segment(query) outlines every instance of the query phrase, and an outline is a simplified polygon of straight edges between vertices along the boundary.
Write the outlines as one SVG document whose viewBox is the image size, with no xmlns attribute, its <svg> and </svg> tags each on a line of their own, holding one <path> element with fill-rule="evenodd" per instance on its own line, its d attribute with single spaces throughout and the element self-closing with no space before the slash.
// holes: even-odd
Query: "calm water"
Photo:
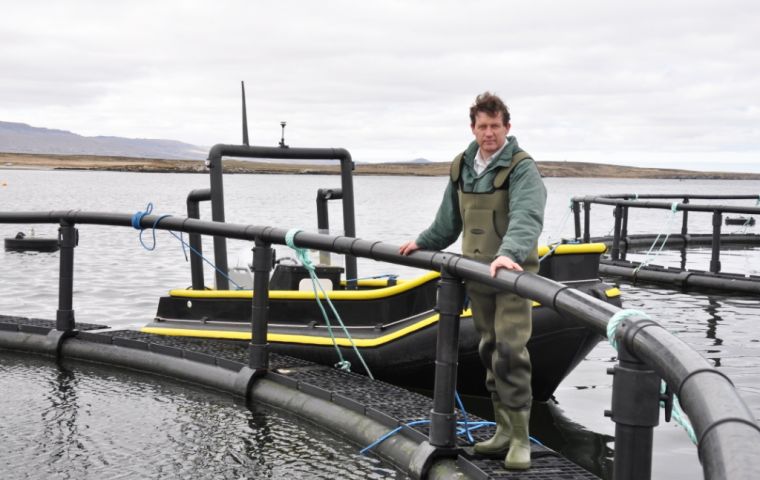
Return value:
<svg viewBox="0 0 760 480">
<path fill-rule="evenodd" d="M 172 288 L 190 285 L 189 269 L 177 240 L 166 232 L 158 232 L 155 251 L 144 250 L 134 229 L 82 225 L 76 256 L 74 307 L 78 321 L 98 322 L 117 327 L 139 327 L 153 317 L 158 297 Z M 730 375 L 757 417 L 759 413 L 760 334 L 755 324 L 760 312 L 758 297 L 674 292 L 648 286 L 621 284 L 625 307 L 644 310 Z M 144 174 L 97 172 L 0 171 L 0 209 L 10 211 L 76 209 L 128 213 L 143 210 L 148 202 L 154 202 L 154 213 L 185 216 L 185 197 L 190 190 L 209 186 L 206 174 Z M 611 379 L 604 371 L 615 362 L 615 351 L 606 344 L 600 344 L 556 392 L 557 405 L 535 406 L 535 434 L 586 467 L 606 475 L 610 465 L 614 425 L 601 413 L 610 403 Z M 357 235 L 396 244 L 413 237 L 431 222 L 445 186 L 446 178 L 359 177 L 355 178 Z M 316 189 L 339 186 L 338 176 L 230 175 L 224 179 L 228 222 L 316 230 Z M 549 197 L 543 241 L 572 236 L 572 218 L 567 217 L 569 198 L 575 195 L 614 193 L 674 193 L 759 194 L 760 182 L 728 181 L 695 181 L 546 179 Z M 58 254 L 11 253 L 0 251 L 0 313 L 53 318 L 57 303 Z M 655 478 L 695 479 L 701 475 L 696 451 L 680 428 L 668 423 L 655 430 Z M 669 211 L 630 212 L 630 233 L 680 231 L 680 217 L 671 220 Z M 724 271 L 760 274 L 760 248 L 728 251 L 722 257 Z M 419 271 L 359 259 L 359 276 L 387 273 L 415 276 Z M 593 206 L 592 235 L 606 235 L 612 227 L 611 207 Z M 251 245 L 241 241 L 230 243 L 230 266 L 249 264 Z M 688 251 L 688 267 L 708 269 L 710 252 L 706 248 Z M 711 230 L 710 214 L 690 214 L 690 231 L 706 233 Z M 338 202 L 331 202 L 330 219 L 334 232 L 340 231 L 341 211 Z M 678 252 L 665 252 L 654 263 L 678 266 L 681 260 Z M 0 236 L 7 237 L 30 227 L 0 224 Z M 57 228 L 51 225 L 35 225 L 35 235 L 54 236 Z M 278 257 L 292 256 L 286 247 L 278 247 Z M 211 241 L 204 241 L 204 252 L 213 252 Z M 143 232 L 145 243 L 152 244 L 151 232 Z M 200 216 L 211 218 L 207 204 Z M 205 278 L 214 278 L 209 266 Z"/>
<path fill-rule="evenodd" d="M 316 429 L 306 422 L 263 405 L 247 406 L 230 397 L 166 379 L 157 382 L 155 377 L 91 364 L 66 361 L 60 366 L 44 358 L 3 352 L 0 356 L 0 431 L 2 478 L 77 479 L 134 478 L 340 478 L 365 479 L 398 478 L 395 470 L 384 467 L 376 459 L 358 454 L 357 448 Z"/>
</svg>

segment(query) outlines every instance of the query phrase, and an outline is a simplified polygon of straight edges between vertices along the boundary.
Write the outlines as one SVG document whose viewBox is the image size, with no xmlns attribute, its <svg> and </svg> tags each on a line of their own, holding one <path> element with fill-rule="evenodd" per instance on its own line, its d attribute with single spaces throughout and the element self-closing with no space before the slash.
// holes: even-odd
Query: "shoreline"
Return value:
<svg viewBox="0 0 760 480">
<path fill-rule="evenodd" d="M 0 170 L 80 170 L 157 173 L 206 173 L 205 160 L 171 160 L 113 156 L 0 153 Z M 553 161 L 536 161 L 542 177 L 577 178 L 618 178 L 673 179 L 760 180 L 760 173 L 716 172 L 707 172 L 673 169 L 646 168 L 594 163 Z M 306 164 L 302 163 L 288 164 L 248 161 L 228 159 L 224 161 L 224 174 L 292 174 L 339 175 L 339 165 Z M 361 163 L 355 165 L 354 175 L 425 176 L 447 176 L 449 172 L 449 162 L 432 162 L 428 163 Z"/>
</svg>

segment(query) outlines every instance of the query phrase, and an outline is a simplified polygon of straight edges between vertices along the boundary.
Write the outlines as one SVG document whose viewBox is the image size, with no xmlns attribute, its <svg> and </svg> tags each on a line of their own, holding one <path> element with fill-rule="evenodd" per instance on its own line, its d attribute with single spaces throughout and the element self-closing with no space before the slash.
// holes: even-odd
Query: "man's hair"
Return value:
<svg viewBox="0 0 760 480">
<path fill-rule="evenodd" d="M 503 124 L 506 125 L 510 122 L 510 114 L 507 106 L 498 96 L 487 91 L 476 97 L 475 103 L 470 107 L 470 115 L 471 125 L 474 125 L 477 114 L 481 112 L 488 114 L 490 116 L 496 116 L 500 113 L 502 114 Z"/>
</svg>

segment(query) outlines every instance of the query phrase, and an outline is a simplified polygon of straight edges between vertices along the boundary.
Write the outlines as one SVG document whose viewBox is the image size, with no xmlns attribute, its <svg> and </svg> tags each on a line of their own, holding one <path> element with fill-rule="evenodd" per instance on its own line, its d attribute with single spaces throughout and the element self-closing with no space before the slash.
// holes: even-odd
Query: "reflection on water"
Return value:
<svg viewBox="0 0 760 480">
<path fill-rule="evenodd" d="M 641 283 L 620 282 L 624 308 L 643 310 L 705 357 L 710 362 L 730 377 L 756 418 L 760 418 L 760 359 L 760 333 L 757 329 L 756 319 L 760 316 L 760 303 L 757 296 L 715 292 L 678 291 Z M 611 478 L 611 468 L 608 464 L 610 452 L 590 457 L 588 452 L 601 452 L 596 446 L 606 443 L 608 447 L 614 449 L 614 444 L 607 443 L 609 437 L 614 436 L 614 424 L 602 415 L 602 409 L 611 407 L 611 378 L 605 371 L 616 362 L 616 353 L 607 342 L 601 342 L 587 358 L 562 384 L 555 395 L 564 415 L 583 427 L 577 433 L 570 424 L 571 435 L 579 434 L 584 444 L 580 451 L 573 449 L 567 451 L 568 456 L 580 464 L 589 458 L 597 458 L 600 462 L 590 462 L 591 469 L 605 478 Z M 660 425 L 654 431 L 653 478 L 701 478 L 701 470 L 696 451 L 683 430 L 674 423 L 666 423 L 661 414 Z M 549 430 L 546 443 L 557 450 L 565 449 L 563 440 L 554 440 Z"/>
<path fill-rule="evenodd" d="M 593 432 L 582 425 L 570 419 L 556 402 L 551 401 L 543 403 L 535 403 L 532 409 L 531 426 L 534 434 L 544 443 L 568 458 L 572 458 L 574 462 L 602 478 L 612 478 L 613 469 L 614 437 L 606 434 Z"/>
<path fill-rule="evenodd" d="M 323 478 L 380 479 L 405 477 L 376 459 L 357 454 L 360 447 L 346 444 L 311 425 L 262 405 L 254 405 L 249 409 L 229 397 L 156 377 L 68 361 L 61 366 L 39 357 L 0 352 L 0 442 L 2 446 L 3 478 L 54 479 L 150 478 Z"/>
</svg>

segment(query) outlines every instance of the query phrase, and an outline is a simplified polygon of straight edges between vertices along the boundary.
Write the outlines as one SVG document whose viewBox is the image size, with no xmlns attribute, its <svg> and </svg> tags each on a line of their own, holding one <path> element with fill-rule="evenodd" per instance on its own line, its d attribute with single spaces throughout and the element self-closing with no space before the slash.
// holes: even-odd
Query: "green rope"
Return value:
<svg viewBox="0 0 760 480">
<path fill-rule="evenodd" d="M 666 223 L 665 228 L 667 232 L 662 243 L 657 251 L 653 256 L 651 255 L 652 251 L 657 244 L 662 234 L 662 232 L 658 234 L 653 243 L 647 252 L 643 261 L 633 270 L 634 278 L 640 269 L 647 266 L 659 256 L 667 242 L 672 228 L 671 223 L 676 218 L 678 202 L 673 202 L 671 205 L 671 213 Z"/>
<path fill-rule="evenodd" d="M 617 328 L 626 319 L 632 316 L 637 316 L 651 320 L 649 316 L 644 312 L 632 309 L 622 309 L 613 315 L 610 319 L 607 325 L 607 338 L 611 345 L 617 350 L 619 345 L 615 337 Z M 697 441 L 696 435 L 689 419 L 681 407 L 677 396 L 673 393 L 672 419 L 677 423 L 683 427 L 692 442 L 696 445 Z M 662 379 L 660 389 L 660 393 L 664 394 L 666 390 L 666 383 Z M 660 406 L 664 406 L 664 402 L 660 401 Z"/>
<path fill-rule="evenodd" d="M 309 273 L 316 301 L 326 323 L 331 339 L 339 358 L 339 362 L 335 364 L 336 367 L 346 371 L 350 371 L 351 363 L 343 357 L 333 332 L 329 316 L 322 304 L 319 293 L 321 291 L 341 328 L 350 342 L 352 347 L 370 378 L 374 379 L 372 374 L 356 345 L 348 330 L 330 299 L 327 293 L 318 281 L 314 265 L 309 256 L 308 250 L 294 245 L 294 237 L 301 230 L 297 229 L 292 229 L 287 232 L 285 240 L 287 245 L 294 250 L 298 258 Z"/>
</svg>

